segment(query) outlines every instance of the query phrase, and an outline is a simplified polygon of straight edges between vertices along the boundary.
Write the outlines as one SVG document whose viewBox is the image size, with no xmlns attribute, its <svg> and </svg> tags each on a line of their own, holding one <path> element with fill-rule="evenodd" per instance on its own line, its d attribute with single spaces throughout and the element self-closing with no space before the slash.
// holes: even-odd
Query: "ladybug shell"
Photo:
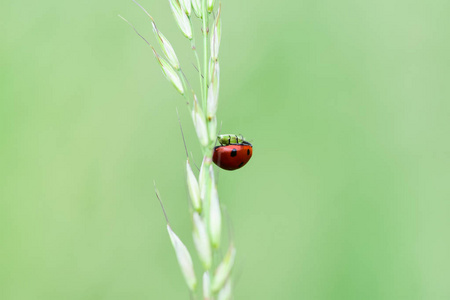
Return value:
<svg viewBox="0 0 450 300">
<path fill-rule="evenodd" d="M 249 144 L 234 144 L 218 146 L 214 148 L 213 157 L 213 162 L 218 166 L 223 169 L 228 170 L 234 170 L 238 169 L 242 167 L 249 161 L 252 156 L 252 145 L 248 143 Z"/>
</svg>

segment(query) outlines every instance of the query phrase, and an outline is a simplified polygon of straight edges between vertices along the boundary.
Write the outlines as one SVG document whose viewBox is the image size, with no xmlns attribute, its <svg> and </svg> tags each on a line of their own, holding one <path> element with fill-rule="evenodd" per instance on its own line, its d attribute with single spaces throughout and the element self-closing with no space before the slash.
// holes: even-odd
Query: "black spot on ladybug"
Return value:
<svg viewBox="0 0 450 300">
<path fill-rule="evenodd" d="M 250 155 L 250 151 L 251 150 L 247 149 L 247 155 Z"/>
<path fill-rule="evenodd" d="M 239 164 L 239 168 L 243 166 L 244 162 L 242 162 Z"/>
<path fill-rule="evenodd" d="M 231 153 L 231 157 L 235 157 L 237 155 L 237 151 L 234 147 L 234 149 L 232 149 Z"/>
</svg>

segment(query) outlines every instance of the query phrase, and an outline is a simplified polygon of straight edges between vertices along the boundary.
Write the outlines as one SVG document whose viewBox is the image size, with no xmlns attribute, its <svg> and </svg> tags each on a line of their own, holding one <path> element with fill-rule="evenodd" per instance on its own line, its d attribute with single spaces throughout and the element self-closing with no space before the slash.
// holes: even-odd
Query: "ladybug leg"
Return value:
<svg viewBox="0 0 450 300">
<path fill-rule="evenodd" d="M 218 145 L 217 144 L 218 141 L 221 146 L 223 146 L 223 144 L 221 142 L 220 137 L 218 134 L 216 141 L 215 140 L 215 145 L 214 146 Z"/>
<path fill-rule="evenodd" d="M 237 135 L 235 135 L 237 143 L 238 145 L 239 143 L 239 139 Z"/>
<path fill-rule="evenodd" d="M 231 144 L 231 136 L 229 135 L 228 145 L 229 144 Z"/>
</svg>

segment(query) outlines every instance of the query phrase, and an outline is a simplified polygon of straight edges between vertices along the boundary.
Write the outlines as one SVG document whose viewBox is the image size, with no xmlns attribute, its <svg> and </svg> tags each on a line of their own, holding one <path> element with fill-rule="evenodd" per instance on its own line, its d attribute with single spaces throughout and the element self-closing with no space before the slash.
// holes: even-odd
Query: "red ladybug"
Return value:
<svg viewBox="0 0 450 300">
<path fill-rule="evenodd" d="M 252 156 L 252 146 L 250 143 L 238 138 L 237 136 L 225 135 L 218 136 L 218 140 L 221 145 L 214 148 L 213 155 L 213 162 L 218 166 L 223 169 L 228 170 L 234 170 L 238 169 L 242 167 L 249 161 Z"/>
</svg>

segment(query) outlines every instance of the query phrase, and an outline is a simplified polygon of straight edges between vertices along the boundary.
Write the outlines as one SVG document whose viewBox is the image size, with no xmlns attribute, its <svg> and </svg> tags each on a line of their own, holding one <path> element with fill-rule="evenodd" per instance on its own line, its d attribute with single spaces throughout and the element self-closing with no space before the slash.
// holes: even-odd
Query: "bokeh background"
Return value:
<svg viewBox="0 0 450 300">
<path fill-rule="evenodd" d="M 224 0 L 222 9 L 221 84 L 219 116 L 224 133 L 242 133 L 254 144 L 254 155 L 247 167 L 235 172 L 219 171 L 219 192 L 234 226 L 234 235 L 238 252 L 235 299 L 450 299 L 450 54 L 450 1 L 417 1 L 307 1 Z M 185 155 L 175 110 L 179 110 L 189 149 L 200 164 L 199 146 L 183 100 L 163 77 L 149 48 L 116 14 L 124 15 L 155 45 L 148 17 L 130 1 L 4 1 L 0 3 L 0 298 L 4 300 L 29 299 L 188 299 L 188 294 L 167 235 L 164 218 L 153 191 L 153 179 L 157 183 L 174 229 L 192 250 L 184 169 Z M 141 0 L 175 48 L 192 83 L 198 83 L 192 53 L 170 14 L 168 1 Z"/>
</svg>

